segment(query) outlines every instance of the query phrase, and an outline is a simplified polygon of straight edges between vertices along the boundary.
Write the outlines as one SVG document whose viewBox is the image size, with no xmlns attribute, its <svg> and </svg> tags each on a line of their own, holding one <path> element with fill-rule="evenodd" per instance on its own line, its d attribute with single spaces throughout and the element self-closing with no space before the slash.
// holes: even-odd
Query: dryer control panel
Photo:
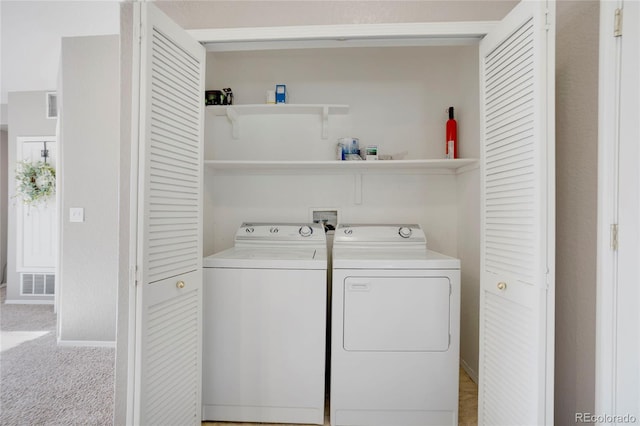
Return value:
<svg viewBox="0 0 640 426">
<path fill-rule="evenodd" d="M 405 249 L 413 247 L 424 249 L 426 246 L 426 237 L 419 224 L 339 224 L 335 232 L 334 241 L 334 247 L 353 247 L 363 245 L 370 247 L 374 246 L 383 247 L 394 247 L 399 246 Z"/>
</svg>

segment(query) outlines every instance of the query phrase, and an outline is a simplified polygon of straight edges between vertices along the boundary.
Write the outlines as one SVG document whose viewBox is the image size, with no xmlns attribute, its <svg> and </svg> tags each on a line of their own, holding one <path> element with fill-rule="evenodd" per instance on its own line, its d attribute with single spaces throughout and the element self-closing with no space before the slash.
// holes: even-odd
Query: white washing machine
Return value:
<svg viewBox="0 0 640 426">
<path fill-rule="evenodd" d="M 425 236 L 419 225 L 340 225 L 335 232 L 333 251 L 330 410 L 331 425 L 392 426 L 458 425 L 458 406 L 460 285 L 460 260 L 427 250 Z"/>
<path fill-rule="evenodd" d="M 326 307 L 327 271 L 326 240 L 323 227 L 318 224 L 254 224 L 244 223 L 236 233 L 234 247 L 204 259 L 203 372 L 203 420 L 253 422 L 324 424 L 325 390 Z"/>
</svg>

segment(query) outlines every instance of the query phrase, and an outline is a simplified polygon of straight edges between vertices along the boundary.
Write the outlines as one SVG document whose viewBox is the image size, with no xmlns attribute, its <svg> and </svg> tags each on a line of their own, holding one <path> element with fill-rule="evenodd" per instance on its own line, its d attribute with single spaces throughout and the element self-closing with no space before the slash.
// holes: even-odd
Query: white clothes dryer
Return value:
<svg viewBox="0 0 640 426">
<path fill-rule="evenodd" d="M 325 378 L 327 260 L 324 228 L 318 224 L 275 224 L 243 223 L 236 234 L 234 247 L 204 259 L 203 372 L 203 420 L 252 422 L 324 424 Z"/>
<path fill-rule="evenodd" d="M 332 426 L 355 425 L 365 426 L 458 425 L 458 407 L 460 286 L 460 260 L 427 250 L 425 236 L 419 225 L 339 225 L 335 233 L 333 250 L 330 418 Z"/>
</svg>

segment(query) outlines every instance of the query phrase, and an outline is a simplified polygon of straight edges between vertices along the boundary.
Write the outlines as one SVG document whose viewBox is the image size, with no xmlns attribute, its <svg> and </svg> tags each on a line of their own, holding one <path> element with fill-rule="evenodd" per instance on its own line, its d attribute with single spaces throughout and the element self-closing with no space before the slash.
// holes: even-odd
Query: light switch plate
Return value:
<svg viewBox="0 0 640 426">
<path fill-rule="evenodd" d="M 81 208 L 78 207 L 74 208 L 70 208 L 69 211 L 69 221 L 72 222 L 84 222 L 84 208 Z"/>
</svg>

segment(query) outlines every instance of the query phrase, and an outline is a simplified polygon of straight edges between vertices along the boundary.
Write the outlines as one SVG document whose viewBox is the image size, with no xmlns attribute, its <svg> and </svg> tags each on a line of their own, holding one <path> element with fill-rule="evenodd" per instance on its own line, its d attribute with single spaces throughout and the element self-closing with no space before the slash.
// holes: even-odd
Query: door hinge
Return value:
<svg viewBox="0 0 640 426">
<path fill-rule="evenodd" d="M 550 270 L 548 266 L 546 267 L 545 278 L 545 282 L 547 291 L 549 289 L 551 284 L 550 281 L 551 276 L 550 275 Z"/>
<path fill-rule="evenodd" d="M 610 245 L 612 250 L 617 251 L 618 247 L 618 224 L 611 224 L 610 227 Z"/>
<path fill-rule="evenodd" d="M 550 22 L 549 21 L 549 11 L 547 8 L 545 11 L 545 30 L 548 31 L 550 30 L 551 26 Z"/>
<path fill-rule="evenodd" d="M 137 285 L 140 280 L 139 279 L 138 273 L 138 269 L 137 265 L 130 267 L 129 276 L 130 283 L 132 283 L 135 285 Z"/>
<path fill-rule="evenodd" d="M 619 8 L 615 10 L 614 21 L 614 34 L 613 32 L 614 37 L 618 37 L 622 36 L 622 9 Z"/>
</svg>

